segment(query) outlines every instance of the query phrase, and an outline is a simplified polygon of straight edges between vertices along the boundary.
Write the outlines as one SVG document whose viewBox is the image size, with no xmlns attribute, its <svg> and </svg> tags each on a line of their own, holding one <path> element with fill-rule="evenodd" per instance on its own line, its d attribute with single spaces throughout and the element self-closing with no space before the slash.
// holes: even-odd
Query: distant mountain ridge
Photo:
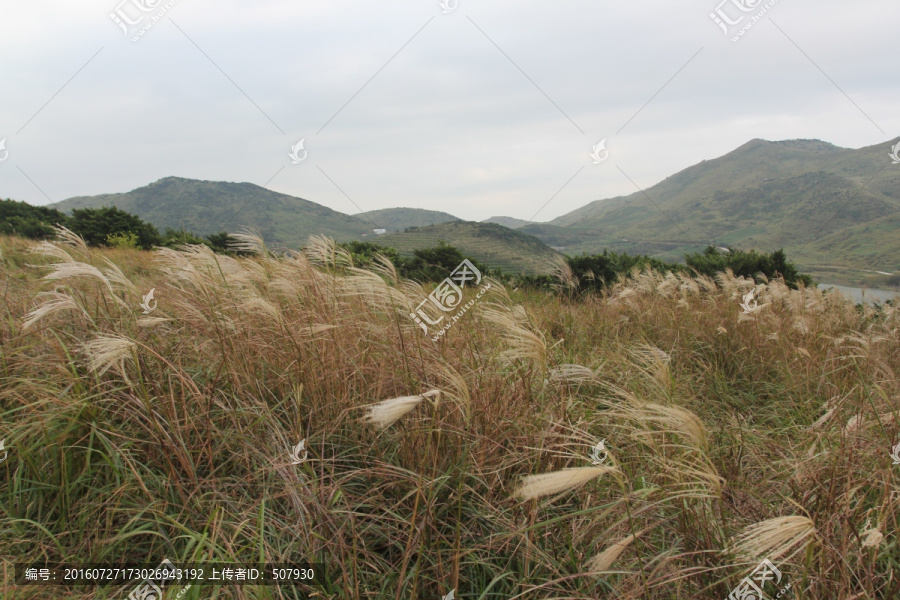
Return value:
<svg viewBox="0 0 900 600">
<path fill-rule="evenodd" d="M 134 214 L 162 229 L 183 229 L 201 235 L 249 227 L 260 231 L 268 244 L 295 248 L 304 245 L 311 235 L 326 235 L 338 241 L 362 240 L 396 248 L 407 255 L 414 250 L 433 246 L 442 241 L 454 245 L 464 253 L 491 267 L 512 271 L 547 272 L 556 253 L 537 238 L 496 225 L 460 221 L 457 217 L 444 212 L 407 208 L 377 210 L 352 216 L 341 213 L 307 200 L 271 191 L 249 183 L 211 182 L 172 177 L 165 178 L 127 193 L 71 198 L 58 204 L 57 208 L 65 213 L 77 208 L 113 206 Z"/>
<path fill-rule="evenodd" d="M 471 241 L 487 235 L 499 253 L 494 258 L 505 264 L 537 264 L 555 249 L 571 254 L 602 252 L 606 249 L 676 260 L 709 244 L 767 251 L 782 248 L 802 266 L 832 265 L 851 270 L 869 269 L 900 274 L 900 165 L 892 165 L 889 155 L 896 140 L 858 149 L 843 148 L 818 140 L 791 140 L 775 142 L 755 139 L 718 158 L 702 161 L 630 195 L 591 202 L 547 223 L 536 223 L 505 216 L 493 217 L 480 224 L 465 222 L 445 212 L 405 208 L 391 208 L 350 216 L 301 198 L 273 192 L 249 183 L 211 182 L 169 177 L 127 193 L 71 198 L 57 205 L 62 210 L 88 206 L 112 205 L 137 215 L 161 228 L 185 229 L 204 234 L 247 226 L 260 230 L 267 240 L 293 247 L 303 244 L 310 234 L 324 234 L 340 241 L 356 239 L 385 243 L 395 235 L 380 235 L 372 230 L 381 228 L 392 234 L 415 226 L 421 229 L 411 237 L 396 239 L 421 241 L 443 235 Z M 521 244 L 503 254 L 502 245 L 510 243 L 501 229 L 478 227 L 491 224 L 538 239 L 541 244 L 528 251 L 529 244 Z M 514 252 L 535 252 L 532 256 L 517 261 Z M 486 245 L 471 244 L 485 252 Z"/>
</svg>

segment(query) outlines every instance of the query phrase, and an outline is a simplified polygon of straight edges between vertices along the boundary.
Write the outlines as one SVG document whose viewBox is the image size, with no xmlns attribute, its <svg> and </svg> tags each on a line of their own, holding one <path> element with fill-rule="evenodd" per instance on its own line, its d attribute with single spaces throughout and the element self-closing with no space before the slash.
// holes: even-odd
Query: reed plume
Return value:
<svg viewBox="0 0 900 600">
<path fill-rule="evenodd" d="M 817 533 L 814 523 L 808 518 L 803 516 L 789 516 L 771 519 L 753 524 L 743 529 L 733 542 L 732 552 L 739 558 L 751 563 L 764 557 L 774 561 L 786 555 L 791 556 L 802 548 L 797 548 Z M 794 552 L 788 554 L 794 548 Z"/>
<path fill-rule="evenodd" d="M 602 572 L 607 570 L 619 557 L 635 539 L 635 535 L 631 534 L 612 544 L 594 557 L 588 562 L 587 569 L 590 572 Z"/>
<path fill-rule="evenodd" d="M 518 488 L 513 492 L 513 496 L 523 501 L 573 490 L 600 476 L 618 471 L 613 467 L 593 466 L 595 467 L 581 467 L 564 469 L 559 471 L 527 476 L 523 478 Z"/>
<path fill-rule="evenodd" d="M 441 392 L 435 389 L 419 395 L 399 397 L 398 398 L 388 399 L 367 407 L 367 413 L 364 420 L 379 429 L 385 429 L 413 410 L 422 402 L 427 398 L 439 396 Z"/>
</svg>

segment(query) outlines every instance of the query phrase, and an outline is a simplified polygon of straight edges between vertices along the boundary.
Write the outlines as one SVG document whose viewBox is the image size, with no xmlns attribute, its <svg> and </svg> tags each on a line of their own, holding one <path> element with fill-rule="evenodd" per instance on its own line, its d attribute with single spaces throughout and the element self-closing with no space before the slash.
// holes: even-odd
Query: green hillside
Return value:
<svg viewBox="0 0 900 600">
<path fill-rule="evenodd" d="M 806 270 L 818 279 L 861 286 L 884 287 L 900 287 L 900 212 L 882 218 L 846 228 L 810 243 L 798 256 L 802 256 L 807 265 Z"/>
<path fill-rule="evenodd" d="M 536 274 L 549 272 L 553 261 L 559 254 L 535 237 L 495 224 L 459 221 L 418 228 L 414 228 L 401 233 L 389 234 L 377 237 L 376 243 L 396 248 L 402 255 L 411 255 L 414 249 L 433 247 L 442 241 L 459 249 L 462 253 L 475 259 L 492 268 L 498 268 L 511 273 L 521 272 Z"/>
<path fill-rule="evenodd" d="M 422 227 L 436 224 L 459 221 L 459 218 L 444 212 L 409 208 L 391 208 L 387 209 L 376 210 L 358 214 L 353 217 L 369 223 L 374 228 L 383 228 L 390 232 L 402 231 L 410 227 Z"/>
<path fill-rule="evenodd" d="M 645 190 L 628 196 L 594 202 L 545 224 L 530 224 L 520 229 L 567 253 L 598 252 L 606 248 L 620 252 L 645 253 L 671 260 L 710 244 L 725 245 L 769 251 L 782 247 L 802 265 L 835 264 L 849 270 L 870 268 L 877 263 L 890 268 L 900 267 L 900 259 L 894 215 L 900 212 L 900 166 L 891 166 L 888 156 L 892 142 L 855 150 L 840 148 L 814 139 L 777 142 L 754 140 L 723 157 L 697 164 Z"/>
<path fill-rule="evenodd" d="M 518 229 L 533 222 L 529 221 L 505 216 L 495 216 L 483 221 L 485 223 L 495 223 L 511 229 Z"/>
<path fill-rule="evenodd" d="M 325 234 L 339 241 L 358 238 L 372 229 L 369 223 L 306 200 L 271 191 L 254 184 L 202 181 L 172 177 L 168 177 L 127 193 L 72 198 L 59 203 L 58 208 L 66 212 L 76 208 L 107 206 L 114 206 L 136 215 L 160 228 L 184 229 L 201 235 L 225 230 L 235 231 L 244 225 L 260 230 L 267 242 L 293 247 L 303 244 L 312 234 Z"/>
<path fill-rule="evenodd" d="M 354 216 L 346 215 L 309 201 L 270 191 L 252 184 L 202 181 L 170 177 L 127 193 L 71 198 L 57 205 L 61 211 L 68 212 L 76 208 L 114 206 L 133 214 L 163 230 L 167 228 L 182 229 L 201 235 L 223 231 L 235 232 L 245 226 L 260 230 L 268 243 L 274 246 L 298 247 L 304 244 L 310 235 L 326 235 L 338 241 L 363 240 L 397 248 L 402 254 L 411 255 L 413 250 L 432 247 L 443 240 L 486 265 L 509 272 L 543 273 L 548 271 L 548 261 L 557 253 L 534 237 L 494 224 L 464 222 L 447 213 L 409 208 L 384 209 Z M 378 235 L 372 231 L 377 228 L 387 229 L 390 233 Z"/>
</svg>

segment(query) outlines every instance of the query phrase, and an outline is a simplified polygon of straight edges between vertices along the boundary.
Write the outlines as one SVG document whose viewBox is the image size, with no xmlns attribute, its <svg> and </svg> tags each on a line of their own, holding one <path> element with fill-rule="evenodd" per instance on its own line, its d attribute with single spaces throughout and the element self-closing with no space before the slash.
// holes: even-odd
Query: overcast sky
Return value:
<svg viewBox="0 0 900 600">
<path fill-rule="evenodd" d="M 7 138 L 0 162 L 0 196 L 44 205 L 74 196 L 128 191 L 167 176 L 254 183 L 347 213 L 399 206 L 446 211 L 470 221 L 501 215 L 547 221 L 594 200 L 633 193 L 699 161 L 723 155 L 752 139 L 817 138 L 852 149 L 884 142 L 900 135 L 900 3 L 895 0 L 778 0 L 734 43 L 731 38 L 774 0 L 629 0 L 508 1 L 440 0 L 334 1 L 262 0 L 0 0 L 0 140 Z M 717 10 L 734 24 L 727 35 L 709 15 Z M 302 138 L 305 144 L 296 165 L 288 154 Z M 589 154 L 604 137 L 608 154 L 598 150 L 599 164 Z"/>
</svg>

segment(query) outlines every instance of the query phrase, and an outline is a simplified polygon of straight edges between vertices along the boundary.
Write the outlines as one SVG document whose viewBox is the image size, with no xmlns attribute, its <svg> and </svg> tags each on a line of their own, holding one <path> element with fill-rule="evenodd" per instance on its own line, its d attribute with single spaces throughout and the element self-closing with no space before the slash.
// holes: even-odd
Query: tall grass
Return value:
<svg viewBox="0 0 900 600">
<path fill-rule="evenodd" d="M 72 235 L 42 245 L 0 238 L 0 434 L 10 454 L 0 465 L 0 552 L 9 576 L 12 563 L 43 560 L 75 562 L 315 562 L 327 564 L 328 580 L 315 590 L 267 587 L 191 587 L 181 598 L 334 598 L 391 600 L 439 598 L 455 587 L 459 599 L 720 599 L 764 557 L 789 578 L 795 598 L 893 598 L 898 592 L 898 468 L 888 456 L 900 428 L 900 315 L 895 308 L 856 307 L 837 295 L 720 275 L 718 280 L 643 272 L 613 286 L 605 295 L 573 301 L 569 296 L 507 290 L 499 282 L 435 345 L 408 316 L 426 293 L 380 261 L 366 271 L 327 239 L 313 239 L 305 252 L 275 257 L 252 235 L 241 240 L 256 255 L 239 259 L 213 254 L 206 246 L 153 252 L 89 249 Z M 129 588 L 15 587 L 8 575 L 0 589 L 3 598 L 124 598 Z M 739 301 L 756 287 L 761 309 L 744 316 Z M 604 438 L 609 456 L 602 466 L 591 465 L 591 447 Z M 145 316 L 138 304 L 153 287 L 159 308 Z M 290 449 L 305 438 L 308 460 L 293 466 Z"/>
</svg>

